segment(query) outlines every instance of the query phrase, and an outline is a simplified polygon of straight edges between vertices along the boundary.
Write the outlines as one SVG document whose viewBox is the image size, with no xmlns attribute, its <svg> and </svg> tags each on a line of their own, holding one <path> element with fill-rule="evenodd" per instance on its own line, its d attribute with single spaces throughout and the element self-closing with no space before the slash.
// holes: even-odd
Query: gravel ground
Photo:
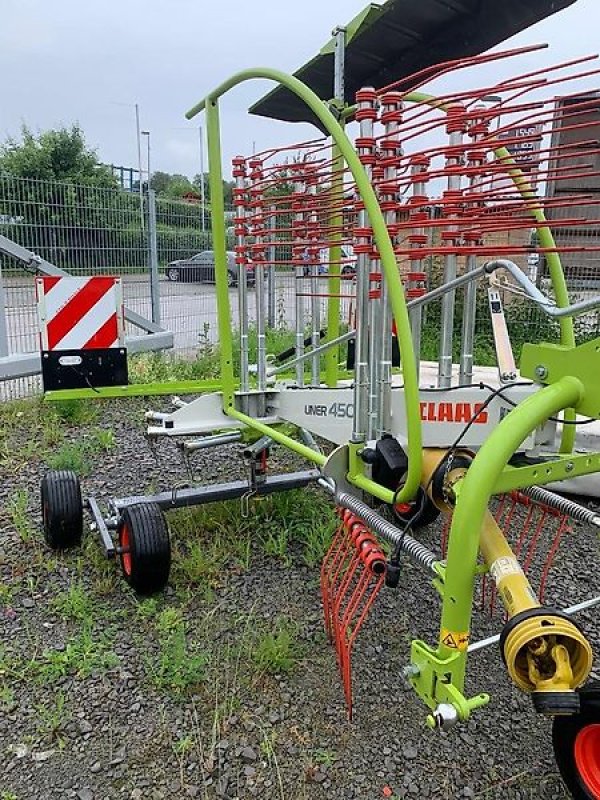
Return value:
<svg viewBox="0 0 600 800">
<path fill-rule="evenodd" d="M 185 479 L 175 449 L 165 442 L 156 458 L 143 437 L 143 401 L 98 403 L 89 419 L 58 421 L 54 413 L 39 404 L 4 407 L 0 410 L 0 636 L 0 799 L 78 798 L 82 800 L 186 798 L 376 799 L 393 793 L 394 798 L 567 798 L 552 758 L 548 722 L 533 715 L 529 699 L 511 687 L 495 647 L 471 657 L 467 691 L 492 693 L 491 705 L 448 733 L 432 733 L 424 726 L 425 708 L 400 677 L 413 636 L 436 641 L 439 600 L 419 569 L 404 563 L 398 590 L 383 590 L 358 640 L 354 655 L 354 722 L 347 722 L 335 656 L 323 632 L 316 566 L 306 566 L 300 541 L 291 539 L 278 555 L 259 541 L 261 523 L 250 518 L 250 550 L 243 552 L 220 525 L 190 511 L 170 519 L 175 549 L 171 583 L 161 598 L 141 601 L 128 590 L 113 564 L 106 563 L 90 533 L 79 550 L 56 556 L 43 545 L 38 508 L 38 485 L 47 463 L 68 442 L 84 447 L 92 468 L 83 482 L 84 492 L 101 498 L 163 488 Z M 577 528 L 563 547 L 548 599 L 566 605 L 600 591 L 596 574 L 597 546 L 593 531 Z M 238 446 L 197 455 L 196 468 L 206 482 L 243 475 Z M 266 635 L 284 629 L 288 635 L 290 663 L 269 671 L 256 657 Z M 238 555 L 223 559 L 217 570 L 196 558 L 215 536 Z M 497 631 L 501 620 L 477 616 L 475 638 Z M 593 644 L 598 641 L 598 617 L 593 611 L 580 617 Z M 292 457 L 278 450 L 271 467 L 298 468 Z M 435 525 L 422 535 L 437 548 L 440 532 Z M 114 431 L 102 440 L 106 449 L 99 450 L 97 430 Z"/>
</svg>

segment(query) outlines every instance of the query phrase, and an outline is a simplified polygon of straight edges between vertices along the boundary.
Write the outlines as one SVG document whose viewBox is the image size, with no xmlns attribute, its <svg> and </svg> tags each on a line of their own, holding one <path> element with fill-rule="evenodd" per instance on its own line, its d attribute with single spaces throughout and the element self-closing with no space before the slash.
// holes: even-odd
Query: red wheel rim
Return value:
<svg viewBox="0 0 600 800">
<path fill-rule="evenodd" d="M 591 724 L 584 727 L 579 731 L 575 740 L 574 753 L 576 768 L 586 788 L 594 798 L 600 799 L 600 724 Z"/>
<path fill-rule="evenodd" d="M 121 561 L 124 572 L 128 577 L 131 573 L 131 553 L 129 552 L 130 544 L 130 532 L 127 524 L 123 523 L 120 530 L 119 541 L 120 547 L 128 551 L 121 553 Z"/>
</svg>

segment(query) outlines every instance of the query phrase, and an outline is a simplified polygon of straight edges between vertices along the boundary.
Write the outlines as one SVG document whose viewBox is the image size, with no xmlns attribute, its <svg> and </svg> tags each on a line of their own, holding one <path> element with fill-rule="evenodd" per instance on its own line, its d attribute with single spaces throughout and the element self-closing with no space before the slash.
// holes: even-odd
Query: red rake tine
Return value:
<svg viewBox="0 0 600 800">
<path fill-rule="evenodd" d="M 547 557 L 543 567 L 540 582 L 538 596 L 541 603 L 543 602 L 543 597 L 545 592 L 546 582 L 561 541 L 565 533 L 571 533 L 573 529 L 569 519 L 566 515 L 562 515 L 557 532 L 555 535 Z"/>
<path fill-rule="evenodd" d="M 335 594 L 335 584 L 339 574 L 344 572 L 342 568 L 352 549 L 352 542 L 348 530 L 355 519 L 348 511 L 340 513 L 343 520 L 323 561 L 321 572 L 321 587 L 326 631 L 331 642 L 333 638 L 332 622 L 333 606 L 333 601 Z"/>
<path fill-rule="evenodd" d="M 335 567 L 339 559 L 344 557 L 344 552 L 347 547 L 347 534 L 343 521 L 338 528 L 332 540 L 330 547 L 323 560 L 321 568 L 321 590 L 326 630 L 330 640 L 332 639 L 331 630 L 332 598 L 332 590 Z"/>
<path fill-rule="evenodd" d="M 376 542 L 362 542 L 360 552 L 360 560 L 363 571 L 348 604 L 343 618 L 341 622 L 340 651 L 340 666 L 349 718 L 352 719 L 353 704 L 352 699 L 352 686 L 351 653 L 356 638 L 385 580 L 385 556 Z"/>
</svg>

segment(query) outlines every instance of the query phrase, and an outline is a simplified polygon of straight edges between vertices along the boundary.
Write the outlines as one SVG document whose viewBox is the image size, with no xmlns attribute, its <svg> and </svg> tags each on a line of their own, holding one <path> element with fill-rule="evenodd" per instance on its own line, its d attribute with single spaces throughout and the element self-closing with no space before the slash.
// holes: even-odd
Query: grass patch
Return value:
<svg viewBox="0 0 600 800">
<path fill-rule="evenodd" d="M 89 424 L 98 418 L 99 412 L 97 401 L 89 401 L 81 399 L 72 399 L 54 402 L 52 406 L 54 414 L 63 421 L 74 426 Z"/>
<path fill-rule="evenodd" d="M 66 740 L 65 728 L 72 716 L 70 711 L 67 706 L 66 697 L 63 691 L 59 690 L 55 696 L 46 704 L 41 704 L 34 706 L 37 713 L 36 722 L 38 733 L 51 741 L 57 743 L 61 749 L 64 747 Z"/>
<path fill-rule="evenodd" d="M 31 515 L 28 508 L 29 500 L 29 494 L 28 490 L 23 488 L 15 491 L 8 500 L 8 513 L 21 542 L 28 543 L 34 539 L 35 534 L 31 522 Z"/>
<path fill-rule="evenodd" d="M 87 453 L 87 449 L 85 444 L 71 443 L 65 443 L 55 452 L 46 458 L 46 462 L 49 468 L 53 470 L 70 470 L 81 476 L 85 476 L 90 472 L 91 466 Z"/>
<path fill-rule="evenodd" d="M 238 500 L 173 511 L 170 517 L 170 526 L 173 533 L 173 543 L 176 553 L 173 562 L 175 580 L 196 586 L 204 584 L 213 585 L 219 582 L 225 569 L 249 569 L 252 549 L 257 543 L 266 555 L 280 559 L 286 564 L 290 564 L 294 555 L 298 553 L 306 565 L 313 566 L 319 564 L 329 546 L 336 524 L 333 508 L 327 498 L 315 491 L 294 490 L 251 500 L 249 517 L 242 517 Z"/>
<path fill-rule="evenodd" d="M 195 689 L 203 680 L 205 667 L 208 660 L 207 655 L 194 643 L 188 641 L 182 613 L 178 608 L 166 607 L 158 616 L 156 628 L 158 637 L 159 649 L 157 656 L 147 659 L 148 674 L 153 685 L 160 689 L 164 689 L 176 695 L 184 695 Z"/>
<path fill-rule="evenodd" d="M 252 651 L 252 657 L 260 670 L 273 674 L 291 671 L 301 656 L 302 650 L 297 640 L 297 626 L 287 619 L 282 618 L 277 621 L 275 629 L 262 635 L 257 642 Z"/>
<path fill-rule="evenodd" d="M 40 658 L 34 658 L 27 664 L 27 671 L 39 683 L 52 686 L 58 680 L 67 676 L 74 676 L 80 678 L 87 678 L 93 673 L 102 673 L 116 666 L 120 662 L 110 646 L 109 636 L 106 631 L 101 633 L 97 631 L 89 624 L 85 624 L 77 634 L 68 640 L 63 649 L 44 650 Z"/>
<path fill-rule="evenodd" d="M 81 583 L 76 582 L 71 584 L 67 590 L 58 594 L 50 601 L 50 608 L 56 612 L 65 619 L 85 623 L 89 623 L 93 618 L 94 612 L 99 610 L 97 604 Z"/>
<path fill-rule="evenodd" d="M 116 444 L 116 439 L 114 431 L 111 429 L 95 428 L 92 432 L 92 439 L 91 446 L 93 450 L 103 452 L 108 452 L 114 448 Z"/>
</svg>

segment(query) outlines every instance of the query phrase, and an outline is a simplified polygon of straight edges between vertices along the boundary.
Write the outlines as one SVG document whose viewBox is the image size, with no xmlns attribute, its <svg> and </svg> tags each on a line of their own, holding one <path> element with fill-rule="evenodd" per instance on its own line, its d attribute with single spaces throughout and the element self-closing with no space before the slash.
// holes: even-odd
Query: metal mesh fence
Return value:
<svg viewBox="0 0 600 800">
<path fill-rule="evenodd" d="M 168 267 L 176 262 L 189 262 L 198 254 L 211 248 L 210 215 L 198 202 L 157 197 L 155 220 L 149 219 L 147 197 L 141 209 L 139 194 L 117 189 L 0 176 L 0 233 L 73 275 L 122 275 L 125 305 L 145 317 L 152 317 L 149 260 L 149 228 L 155 224 L 159 273 L 161 325 L 174 333 L 173 356 L 192 357 L 203 344 L 218 342 L 214 278 L 173 280 Z M 300 278 L 294 273 L 290 216 L 275 201 L 265 203 L 264 213 L 273 217 L 266 225 L 272 229 L 271 246 L 264 248 L 264 262 L 274 278 L 268 289 L 268 326 L 292 331 L 295 320 L 296 291 L 303 295 L 304 327 L 310 326 L 312 278 Z M 34 352 L 38 349 L 38 328 L 33 275 L 21 263 L 0 253 L 0 272 L 4 286 L 8 349 L 11 354 Z M 600 255 L 597 251 L 577 252 L 576 247 L 597 239 L 596 228 L 560 228 L 557 218 L 552 220 L 558 245 L 568 248 L 563 260 L 572 300 L 584 299 L 600 291 Z M 520 340 L 556 339 L 556 323 L 551 322 L 529 302 L 505 295 L 508 329 Z M 543 255 L 533 253 L 520 264 L 544 292 L 549 290 L 549 278 Z M 18 397 L 41 390 L 38 376 L 0 383 L 0 397 Z M 600 312 L 592 312 L 575 320 L 579 342 L 600 334 Z M 342 283 L 341 325 L 351 325 L 354 288 L 352 277 Z M 483 293 L 477 319 L 477 334 L 482 341 L 491 335 L 486 299 Z M 321 320 L 325 321 L 328 283 L 326 266 L 317 282 Z M 437 285 L 442 273 L 435 255 L 425 262 L 430 287 Z M 228 250 L 233 254 L 235 245 L 234 212 L 227 210 Z M 438 303 L 429 307 L 423 325 L 433 330 L 438 324 Z M 256 293 L 252 287 L 248 295 L 249 317 L 252 325 L 256 312 Z M 234 325 L 237 318 L 237 293 L 233 288 L 230 295 Z M 455 324 L 460 325 L 461 315 L 458 307 Z M 140 333 L 128 324 L 128 332 Z"/>
</svg>

